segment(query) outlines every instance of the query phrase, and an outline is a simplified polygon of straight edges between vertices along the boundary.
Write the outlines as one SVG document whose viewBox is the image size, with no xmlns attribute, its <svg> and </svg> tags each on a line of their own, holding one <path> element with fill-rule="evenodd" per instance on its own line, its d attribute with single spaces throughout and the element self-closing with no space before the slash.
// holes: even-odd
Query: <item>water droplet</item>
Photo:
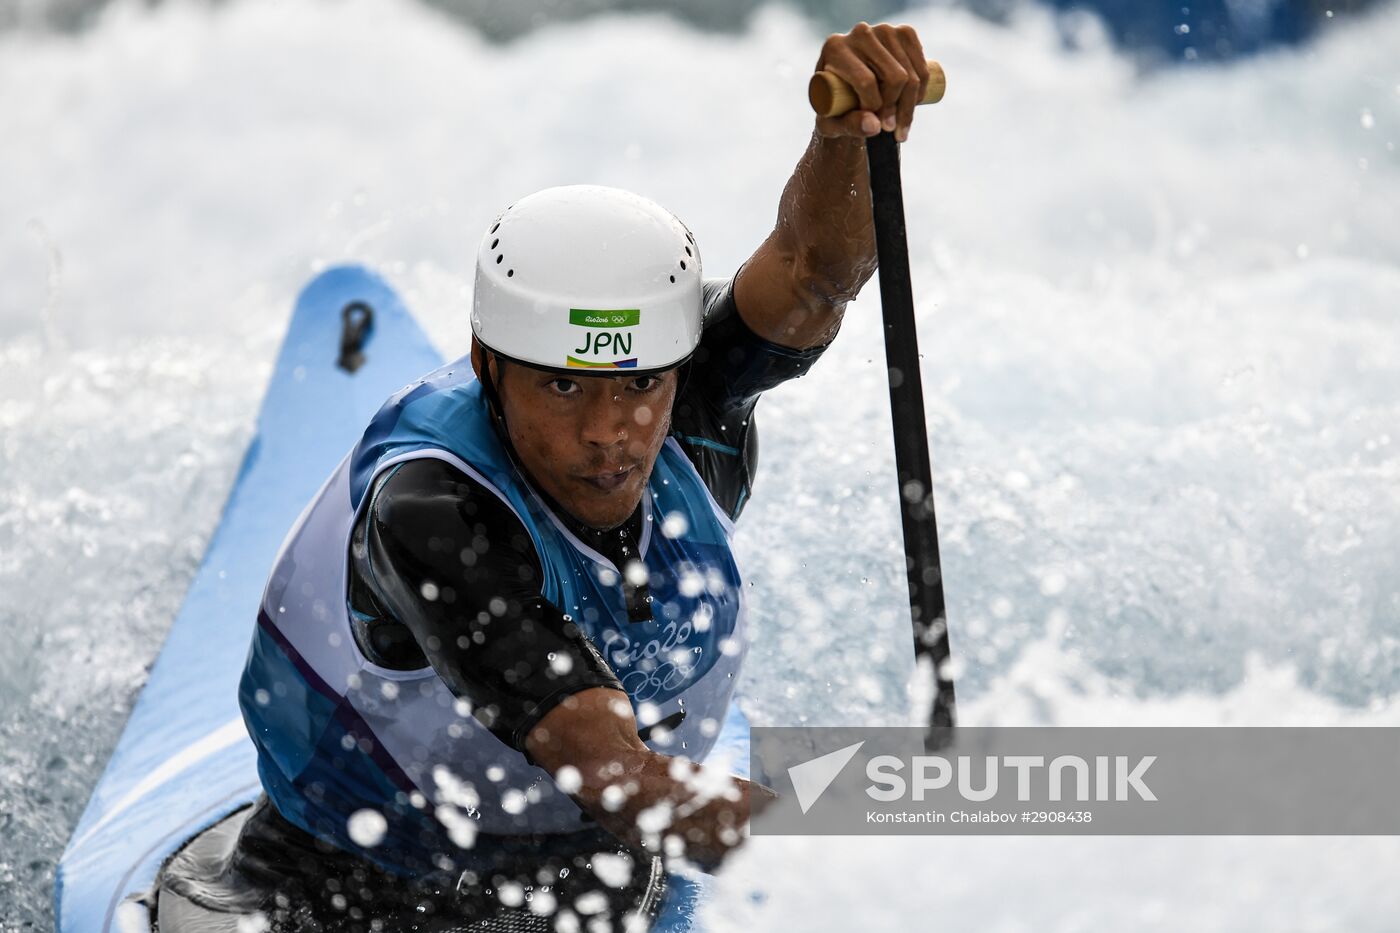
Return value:
<svg viewBox="0 0 1400 933">
<path fill-rule="evenodd" d="M 350 837 L 357 845 L 368 848 L 378 845 L 387 833 L 387 820 L 379 811 L 372 809 L 361 809 L 352 813 L 347 822 L 347 830 Z"/>
</svg>

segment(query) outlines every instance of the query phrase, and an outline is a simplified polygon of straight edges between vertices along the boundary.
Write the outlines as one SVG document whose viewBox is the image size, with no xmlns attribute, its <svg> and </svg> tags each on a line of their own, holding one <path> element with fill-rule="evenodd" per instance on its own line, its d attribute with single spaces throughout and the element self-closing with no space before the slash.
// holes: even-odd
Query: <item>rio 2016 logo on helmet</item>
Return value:
<svg viewBox="0 0 1400 933">
<path fill-rule="evenodd" d="M 700 254 L 692 234 L 673 214 L 648 199 L 626 191 L 598 186 L 570 186 L 543 190 L 513 204 L 496 219 L 482 241 L 477 258 L 472 317 L 473 332 L 480 344 L 502 356 L 545 369 L 606 371 L 623 370 L 638 374 L 673 368 L 688 359 L 698 343 L 703 321 Z"/>
</svg>

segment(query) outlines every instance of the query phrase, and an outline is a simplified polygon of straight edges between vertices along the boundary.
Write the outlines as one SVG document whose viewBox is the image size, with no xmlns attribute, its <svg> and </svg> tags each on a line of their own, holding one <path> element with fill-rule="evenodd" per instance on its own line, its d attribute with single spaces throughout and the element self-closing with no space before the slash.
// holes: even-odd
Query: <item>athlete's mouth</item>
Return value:
<svg viewBox="0 0 1400 933">
<path fill-rule="evenodd" d="M 576 477 L 581 481 L 603 492 L 610 492 L 619 488 L 629 480 L 637 468 L 633 466 L 620 470 L 614 470 Z"/>
</svg>

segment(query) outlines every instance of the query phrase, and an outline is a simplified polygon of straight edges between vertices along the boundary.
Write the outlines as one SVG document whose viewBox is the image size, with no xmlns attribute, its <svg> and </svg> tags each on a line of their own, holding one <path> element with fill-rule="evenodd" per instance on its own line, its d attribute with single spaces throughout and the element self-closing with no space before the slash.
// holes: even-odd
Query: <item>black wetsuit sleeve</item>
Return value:
<svg viewBox="0 0 1400 933">
<path fill-rule="evenodd" d="M 743 321 L 735 304 L 732 279 L 704 281 L 705 323 L 701 341 L 687 368 L 673 413 L 672 432 L 686 452 L 720 507 L 736 520 L 747 501 L 758 465 L 758 444 L 753 415 L 760 394 L 788 380 L 805 375 L 827 347 L 823 346 L 799 351 L 770 342 L 754 333 Z"/>
<path fill-rule="evenodd" d="M 406 631 L 419 651 L 455 695 L 470 702 L 473 714 L 505 744 L 523 752 L 527 732 L 566 696 L 591 687 L 621 688 L 619 681 L 581 629 L 541 595 L 541 563 L 528 532 L 517 515 L 495 493 L 443 460 L 418 458 L 391 468 L 378 480 L 352 538 L 352 607 L 361 621 L 370 617 L 375 639 Z M 361 644 L 372 651 L 408 647 Z"/>
</svg>

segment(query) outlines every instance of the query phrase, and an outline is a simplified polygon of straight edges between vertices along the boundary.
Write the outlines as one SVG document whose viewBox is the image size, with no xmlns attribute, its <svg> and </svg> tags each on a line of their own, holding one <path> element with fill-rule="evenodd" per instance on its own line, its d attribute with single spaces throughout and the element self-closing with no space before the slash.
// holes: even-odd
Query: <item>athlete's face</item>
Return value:
<svg viewBox="0 0 1400 933">
<path fill-rule="evenodd" d="M 669 428 L 678 377 L 674 370 L 658 376 L 567 376 L 491 361 L 510 439 L 522 464 L 536 483 L 573 516 L 593 528 L 608 529 L 623 523 L 636 509 Z"/>
</svg>

